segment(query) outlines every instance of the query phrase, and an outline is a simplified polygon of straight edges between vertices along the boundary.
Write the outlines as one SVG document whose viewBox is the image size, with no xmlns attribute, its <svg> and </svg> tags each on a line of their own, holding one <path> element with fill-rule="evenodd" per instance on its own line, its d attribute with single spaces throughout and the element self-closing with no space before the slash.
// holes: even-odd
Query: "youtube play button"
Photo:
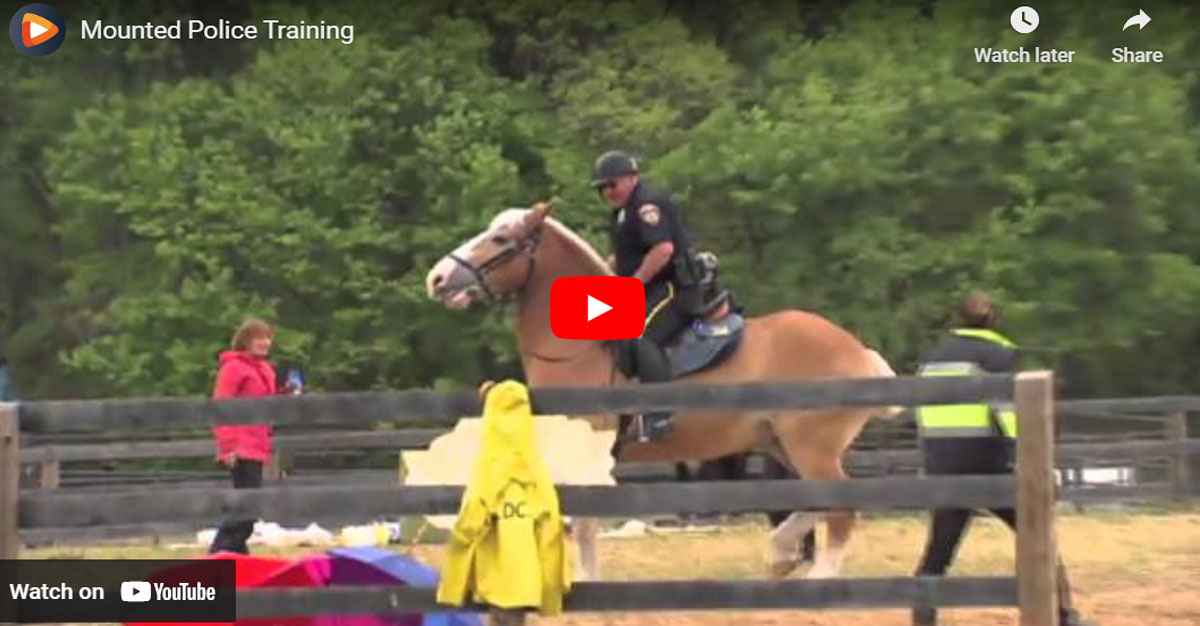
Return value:
<svg viewBox="0 0 1200 626">
<path fill-rule="evenodd" d="M 552 333 L 558 338 L 592 340 L 614 340 L 640 337 L 644 329 L 645 311 L 645 292 L 643 284 L 637 278 L 608 276 L 561 277 L 552 284 L 550 302 L 550 320 Z"/>
<path fill-rule="evenodd" d="M 589 322 L 606 312 L 612 310 L 612 307 L 589 295 L 587 298 L 587 321 Z"/>
</svg>

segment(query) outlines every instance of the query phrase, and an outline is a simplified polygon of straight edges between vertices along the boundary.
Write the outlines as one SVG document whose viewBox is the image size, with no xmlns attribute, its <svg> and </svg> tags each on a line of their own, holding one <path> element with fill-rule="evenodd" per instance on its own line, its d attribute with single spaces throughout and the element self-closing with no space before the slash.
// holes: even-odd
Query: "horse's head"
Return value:
<svg viewBox="0 0 1200 626">
<path fill-rule="evenodd" d="M 551 209 L 550 203 L 539 203 L 530 209 L 511 209 L 501 212 L 484 231 L 474 236 L 437 262 L 425 278 L 429 297 L 453 308 L 465 308 L 476 302 L 491 303 L 517 293 L 526 283 L 532 275 L 545 220 Z"/>
</svg>

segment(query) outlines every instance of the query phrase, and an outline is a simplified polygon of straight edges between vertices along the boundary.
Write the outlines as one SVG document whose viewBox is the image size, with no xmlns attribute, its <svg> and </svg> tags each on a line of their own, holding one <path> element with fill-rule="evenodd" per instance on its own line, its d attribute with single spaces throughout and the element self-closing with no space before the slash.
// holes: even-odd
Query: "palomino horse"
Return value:
<svg viewBox="0 0 1200 626">
<path fill-rule="evenodd" d="M 507 209 L 496 216 L 488 228 L 439 261 L 427 275 L 428 296 L 456 310 L 475 304 L 514 300 L 518 345 L 528 383 L 532 386 L 608 386 L 628 384 L 618 370 L 614 354 L 604 342 L 560 339 L 551 333 L 549 303 L 552 282 L 561 277 L 613 274 L 606 264 L 584 240 L 548 215 L 550 205 L 540 204 L 531 209 Z M 792 410 L 768 412 L 720 411 L 677 414 L 673 431 L 661 441 L 625 444 L 620 451 L 620 461 L 669 462 L 706 459 L 776 445 L 802 478 L 818 480 L 845 479 L 841 457 L 873 414 L 895 415 L 896 409 L 854 407 L 803 411 Z M 747 320 L 740 346 L 720 364 L 680 379 L 680 383 L 701 384 L 896 376 L 884 360 L 845 330 L 816 314 L 790 309 Z M 815 525 L 815 513 L 794 513 L 772 533 L 767 556 L 770 574 L 783 578 L 799 565 L 798 541 Z M 808 573 L 809 577 L 837 576 L 855 520 L 854 511 L 840 510 L 827 512 L 828 544 Z M 579 546 L 583 570 L 590 579 L 598 576 L 595 548 L 597 520 L 578 520 L 574 534 Z M 597 430 L 617 428 L 617 416 L 586 416 Z"/>
</svg>

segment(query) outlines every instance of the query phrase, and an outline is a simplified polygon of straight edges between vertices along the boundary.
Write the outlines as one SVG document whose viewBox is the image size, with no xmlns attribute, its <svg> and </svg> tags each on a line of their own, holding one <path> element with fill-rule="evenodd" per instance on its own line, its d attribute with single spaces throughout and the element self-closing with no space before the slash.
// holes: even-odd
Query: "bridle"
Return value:
<svg viewBox="0 0 1200 626">
<path fill-rule="evenodd" d="M 525 255 L 528 261 L 527 271 L 522 283 L 522 287 L 528 283 L 534 272 L 536 264 L 536 254 L 541 241 L 543 224 L 539 223 L 531 232 L 520 238 L 516 239 L 492 256 L 476 266 L 452 252 L 447 257 L 471 274 L 474 282 L 466 288 L 483 294 L 486 304 L 500 303 L 516 297 L 520 288 L 498 296 L 489 288 L 486 279 L 488 275 L 503 267 L 519 255 Z"/>
<path fill-rule="evenodd" d="M 539 223 L 532 231 L 520 238 L 514 240 L 495 254 L 477 266 L 453 252 L 447 255 L 453 262 L 470 273 L 474 282 L 465 289 L 484 295 L 486 304 L 497 304 L 516 297 L 524 286 L 528 284 L 536 268 L 536 257 L 541 241 L 544 223 Z M 489 287 L 485 278 L 506 265 L 519 255 L 525 255 L 528 262 L 526 274 L 519 288 L 498 296 Z M 563 356 L 553 356 L 529 352 L 532 358 L 549 363 L 560 364 L 574 361 L 593 348 L 586 346 L 574 354 Z M 618 372 L 615 357 L 610 374 L 609 384 L 614 384 Z M 611 346 L 601 344 L 600 349 L 610 350 Z"/>
</svg>

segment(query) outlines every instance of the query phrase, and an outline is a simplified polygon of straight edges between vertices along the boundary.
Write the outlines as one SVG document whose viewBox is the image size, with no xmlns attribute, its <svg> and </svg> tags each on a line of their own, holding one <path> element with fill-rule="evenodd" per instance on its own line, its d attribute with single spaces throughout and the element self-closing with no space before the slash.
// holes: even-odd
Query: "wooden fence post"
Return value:
<svg viewBox="0 0 1200 626">
<path fill-rule="evenodd" d="M 20 473 L 18 411 L 16 403 L 0 403 L 0 559 L 16 559 L 19 555 L 18 512 Z"/>
<path fill-rule="evenodd" d="M 283 474 L 283 465 L 285 458 L 285 452 L 276 446 L 271 457 L 265 465 L 265 477 L 269 480 L 279 480 Z"/>
<path fill-rule="evenodd" d="M 1046 371 L 1018 373 L 1015 386 L 1016 404 L 1019 423 L 1017 454 L 1018 503 L 1017 512 L 1016 562 L 1020 626 L 1054 626 L 1057 622 L 1057 553 L 1055 519 L 1055 491 L 1053 450 L 1054 410 L 1053 373 Z"/>
<path fill-rule="evenodd" d="M 1172 453 L 1171 462 L 1170 479 L 1175 499 L 1183 499 L 1192 491 L 1191 478 L 1190 456 L 1186 449 L 1178 449 Z M 1182 410 L 1171 413 L 1166 423 L 1167 435 L 1168 440 L 1178 444 L 1183 444 L 1187 439 L 1187 413 Z"/>
<path fill-rule="evenodd" d="M 57 489 L 60 485 L 60 461 L 56 458 L 42 461 L 39 465 L 39 489 Z"/>
</svg>

